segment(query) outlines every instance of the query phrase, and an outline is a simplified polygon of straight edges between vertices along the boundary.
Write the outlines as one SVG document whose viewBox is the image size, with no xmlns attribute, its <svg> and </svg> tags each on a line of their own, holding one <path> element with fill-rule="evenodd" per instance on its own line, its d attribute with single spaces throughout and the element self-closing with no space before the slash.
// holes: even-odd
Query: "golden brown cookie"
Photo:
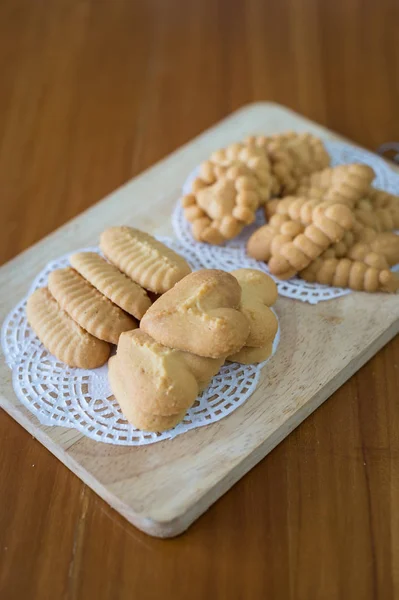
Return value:
<svg viewBox="0 0 399 600">
<path fill-rule="evenodd" d="M 114 355 L 108 362 L 108 376 L 111 389 L 121 408 L 123 414 L 127 421 L 136 428 L 145 431 L 156 432 L 160 432 L 168 430 L 176 426 L 184 417 L 186 413 L 186 408 L 182 412 L 164 416 L 157 414 L 152 414 L 141 409 L 139 399 L 143 397 L 141 391 L 135 392 L 137 381 L 132 377 L 133 373 L 128 373 L 126 369 L 122 367 Z"/>
<path fill-rule="evenodd" d="M 237 352 L 245 343 L 249 334 L 249 321 L 239 310 L 241 298 L 241 288 L 235 277 L 223 271 L 203 269 L 187 276 L 156 301 L 144 316 L 141 322 L 141 328 L 160 343 L 166 346 L 182 350 L 206 357 L 217 358 Z"/>
<path fill-rule="evenodd" d="M 50 272 L 48 284 L 50 291 L 61 307 L 69 314 L 71 318 L 83 328 L 97 338 L 116 344 L 122 332 L 137 328 L 137 322 L 104 296 L 73 269 L 69 267 Z"/>
<path fill-rule="evenodd" d="M 291 219 L 299 222 L 305 225 L 311 224 L 313 220 L 312 217 L 314 208 L 321 203 L 319 199 L 310 199 L 306 197 L 287 196 L 277 201 L 273 207 L 274 214 L 285 215 Z M 270 215 L 270 206 L 268 211 Z"/>
<path fill-rule="evenodd" d="M 224 148 L 212 153 L 209 160 L 203 163 L 200 167 L 200 178 L 209 183 L 213 183 L 220 177 L 224 176 L 233 168 L 238 168 L 241 175 L 247 175 L 255 178 L 260 199 L 260 204 L 262 204 L 270 198 L 275 186 L 274 178 L 271 172 L 271 167 L 269 159 L 266 153 L 260 147 L 250 147 L 244 143 L 234 143 Z"/>
<path fill-rule="evenodd" d="M 26 311 L 28 322 L 46 349 L 58 359 L 71 367 L 76 367 L 84 369 L 94 369 L 104 364 L 108 358 L 110 351 L 109 344 L 94 337 L 81 328 L 59 305 L 47 288 L 39 288 L 28 298 Z"/>
<path fill-rule="evenodd" d="M 229 362 L 236 362 L 242 364 L 254 364 L 262 362 L 266 360 L 271 356 L 273 349 L 273 343 L 271 342 L 262 347 L 256 347 L 244 346 L 241 350 L 225 359 Z"/>
<path fill-rule="evenodd" d="M 246 342 L 246 346 L 262 348 L 272 344 L 278 329 L 278 323 L 275 314 L 268 308 L 275 303 L 278 295 L 277 291 L 277 287 L 273 279 L 261 271 L 253 269 L 246 269 L 244 268 L 235 270 L 231 272 L 239 283 L 242 291 L 241 302 L 241 310 L 249 320 L 250 326 L 250 333 Z"/>
<path fill-rule="evenodd" d="M 82 252 L 74 254 L 70 258 L 70 262 L 72 266 L 81 276 L 106 297 L 125 311 L 140 320 L 152 303 L 146 291 L 138 284 L 119 271 L 116 267 L 105 260 L 99 254 L 92 252 Z"/>
<path fill-rule="evenodd" d="M 294 132 L 287 136 L 277 136 L 267 142 L 267 152 L 271 162 L 272 168 L 272 172 L 278 180 L 280 185 L 279 195 L 286 195 L 292 193 L 297 187 L 302 178 L 311 173 L 316 172 L 328 166 L 330 162 L 330 158 L 321 140 L 310 134 L 296 134 Z"/>
<path fill-rule="evenodd" d="M 356 239 L 353 231 L 345 231 L 342 239 L 338 242 L 331 244 L 320 256 L 323 258 L 342 258 L 347 256 L 349 251 L 355 243 Z"/>
<path fill-rule="evenodd" d="M 144 288 L 158 294 L 162 294 L 172 288 L 178 281 L 192 271 L 185 259 L 147 233 L 125 226 L 107 228 L 100 236 L 100 248 L 106 257 L 125 274 Z"/>
<path fill-rule="evenodd" d="M 390 266 L 395 265 L 399 263 L 399 235 L 392 232 L 384 232 L 380 233 L 377 233 L 374 239 L 370 241 L 371 249 L 375 252 L 384 256 Z"/>
<path fill-rule="evenodd" d="M 399 228 L 399 207 L 391 206 L 387 208 L 376 208 L 373 202 L 367 199 L 363 199 L 359 207 L 354 209 L 354 214 L 357 221 L 362 227 L 371 228 L 378 232 L 382 232 L 391 231 Z"/>
<path fill-rule="evenodd" d="M 141 329 L 121 334 L 116 356 L 109 360 L 109 379 L 112 390 L 127 420 L 137 428 L 150 431 L 162 431 L 176 425 L 184 416 L 187 410 L 194 402 L 201 390 L 206 387 L 223 363 L 224 359 L 213 359 L 200 357 L 166 347 L 158 343 Z"/>
<path fill-rule="evenodd" d="M 358 242 L 349 248 L 346 256 L 350 259 L 356 261 L 364 262 L 366 265 L 374 267 L 380 270 L 389 270 L 389 265 L 385 257 L 382 253 L 378 253 L 374 251 L 371 245 L 364 242 Z"/>
<path fill-rule="evenodd" d="M 267 262 L 270 258 L 273 252 L 276 253 L 282 242 L 292 241 L 298 235 L 304 231 L 304 227 L 300 223 L 293 221 L 286 215 L 275 214 L 270 218 L 269 222 L 258 229 L 251 235 L 247 243 L 247 252 L 249 256 L 257 260 Z"/>
<path fill-rule="evenodd" d="M 343 237 L 345 232 L 352 229 L 354 220 L 352 211 L 348 207 L 343 204 L 338 204 L 325 207 L 321 204 L 314 209 L 313 214 L 313 223 L 307 226 L 303 234 L 300 234 L 290 241 L 282 245 L 279 249 L 278 254 L 273 254 L 269 261 L 268 265 L 272 274 L 277 276 L 282 279 L 292 277 L 295 273 L 304 269 L 319 256 L 333 243 L 339 242 Z"/>
<path fill-rule="evenodd" d="M 304 195 L 310 198 L 318 198 L 331 204 L 341 203 L 353 208 L 358 200 L 367 195 L 371 189 L 371 184 L 375 176 L 373 169 L 367 165 L 354 163 L 355 164 L 341 165 L 325 169 L 317 173 L 312 174 L 308 179 L 302 180 L 296 191 L 296 195 Z"/>
<path fill-rule="evenodd" d="M 385 292 L 395 292 L 399 287 L 399 278 L 397 274 L 385 269 L 383 270 L 368 265 L 363 262 L 351 260 L 348 258 L 337 259 L 333 258 L 326 259 L 318 258 L 304 270 L 300 272 L 300 277 L 311 283 L 316 282 L 323 284 L 346 288 L 347 287 L 353 290 L 372 292 L 382 291 Z"/>
<path fill-rule="evenodd" d="M 211 177 L 208 173 L 207 180 L 199 178 L 193 182 L 193 191 L 181 199 L 185 218 L 192 223 L 193 236 L 199 241 L 217 245 L 235 237 L 241 232 L 244 226 L 252 223 L 255 219 L 255 213 L 261 202 L 261 197 L 257 181 L 244 165 L 235 165 L 228 168 L 223 175 Z"/>
</svg>

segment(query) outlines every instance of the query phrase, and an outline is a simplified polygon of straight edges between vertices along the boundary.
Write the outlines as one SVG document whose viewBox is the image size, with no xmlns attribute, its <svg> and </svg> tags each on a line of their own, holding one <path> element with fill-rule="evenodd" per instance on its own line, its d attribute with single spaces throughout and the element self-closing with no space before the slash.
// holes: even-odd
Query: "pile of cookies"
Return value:
<svg viewBox="0 0 399 600">
<path fill-rule="evenodd" d="M 135 427 L 150 431 L 163 431 L 176 425 L 227 359 L 245 364 L 263 361 L 270 356 L 278 327 L 276 316 L 270 308 L 277 300 L 277 289 L 273 280 L 261 271 L 243 268 L 229 273 L 218 270 L 201 270 L 193 273 L 185 259 L 146 233 L 129 227 L 111 227 L 101 234 L 100 247 L 106 259 L 94 252 L 81 252 L 70 256 L 70 266 L 50 272 L 48 287 L 37 289 L 27 300 L 27 318 L 31 326 L 45 347 L 60 360 L 72 367 L 88 369 L 99 367 L 108 360 L 112 344 L 117 345 L 117 353 L 109 359 L 109 378 L 112 390 L 125 416 Z"/>
<path fill-rule="evenodd" d="M 27 307 L 28 322 L 46 348 L 57 358 L 72 367 L 88 369 L 96 368 L 107 362 L 111 349 L 111 344 L 117 344 L 121 333 L 136 329 L 139 321 L 153 303 L 148 293 L 162 294 L 191 271 L 186 260 L 148 234 L 129 227 L 111 227 L 101 234 L 100 244 L 101 250 L 108 260 L 93 252 L 82 252 L 70 256 L 71 267 L 55 270 L 50 273 L 47 287 L 38 289 L 28 298 Z"/>
<path fill-rule="evenodd" d="M 271 356 L 273 343 L 278 327 L 277 319 L 269 307 L 277 300 L 277 289 L 272 279 L 260 271 L 249 269 L 240 269 L 231 273 L 204 269 L 188 275 L 154 302 L 141 321 L 139 329 L 121 334 L 116 355 L 109 359 L 109 379 L 112 390 L 127 420 L 137 428 L 149 431 L 162 431 L 173 427 L 180 421 L 226 360 L 244 363 L 260 362 Z"/>
<path fill-rule="evenodd" d="M 390 267 L 399 262 L 399 237 L 392 232 L 399 227 L 399 197 L 373 188 L 374 171 L 365 164 L 354 164 L 329 167 L 330 158 L 321 140 L 311 135 L 290 132 L 271 136 L 254 136 L 215 152 L 199 168 L 199 174 L 193 181 L 190 193 L 182 198 L 184 216 L 191 224 L 195 240 L 212 244 L 220 244 L 237 236 L 245 226 L 253 222 L 260 206 L 264 211 L 268 223 L 253 234 L 247 245 L 248 254 L 252 257 L 268 263 L 271 273 L 282 280 L 297 275 L 308 281 L 372 292 L 380 291 L 393 292 L 398 289 L 398 277 L 390 272 Z"/>
<path fill-rule="evenodd" d="M 371 292 L 395 292 L 399 287 L 399 277 L 389 269 L 399 262 L 399 236 L 392 231 L 399 228 L 399 197 L 371 187 L 375 175 L 371 168 L 362 164 L 350 164 L 326 169 L 303 178 L 294 195 L 268 201 L 264 208 L 268 223 L 256 231 L 248 240 L 247 251 L 250 256 L 258 260 L 267 262 L 271 273 L 282 280 L 297 275 L 307 281 Z"/>
<path fill-rule="evenodd" d="M 192 184 L 190 193 L 183 197 L 182 202 L 185 218 L 192 223 L 192 234 L 196 240 L 213 244 L 220 244 L 237 236 L 245 226 L 254 221 L 256 210 L 272 197 L 285 195 L 294 191 L 303 177 L 320 170 L 329 165 L 330 158 L 321 141 L 310 134 L 298 134 L 293 132 L 268 137 L 262 136 L 253 136 L 240 143 L 233 144 L 212 154 L 209 159 L 200 166 L 198 175 Z"/>
</svg>

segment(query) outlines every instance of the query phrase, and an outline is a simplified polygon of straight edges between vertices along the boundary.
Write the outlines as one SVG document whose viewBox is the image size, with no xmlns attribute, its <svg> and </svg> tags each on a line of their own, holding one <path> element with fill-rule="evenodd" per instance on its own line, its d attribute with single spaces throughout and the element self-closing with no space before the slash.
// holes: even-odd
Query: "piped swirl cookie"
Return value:
<svg viewBox="0 0 399 600">
<path fill-rule="evenodd" d="M 353 215 L 351 210 L 347 206 L 340 204 L 333 205 L 325 207 L 321 204 L 314 209 L 313 214 L 313 223 L 307 226 L 303 233 L 296 236 L 293 240 L 283 244 L 279 249 L 278 254 L 273 254 L 269 262 L 269 266 L 271 273 L 283 279 L 291 277 L 296 273 L 306 268 L 311 262 L 317 258 L 333 243 L 339 242 L 343 238 L 345 231 L 351 230 L 353 226 Z"/>
<path fill-rule="evenodd" d="M 259 362 L 265 360 L 271 355 L 272 351 L 273 342 L 278 330 L 278 322 L 276 316 L 270 308 L 276 301 L 277 297 L 277 286 L 271 277 L 258 270 L 242 268 L 230 272 L 238 281 L 242 290 L 241 305 L 241 310 L 249 320 L 250 326 L 250 333 L 244 347 L 236 353 L 228 357 L 228 360 L 247 364 L 251 362 Z M 254 352 L 252 348 L 256 348 L 259 352 Z"/>
</svg>

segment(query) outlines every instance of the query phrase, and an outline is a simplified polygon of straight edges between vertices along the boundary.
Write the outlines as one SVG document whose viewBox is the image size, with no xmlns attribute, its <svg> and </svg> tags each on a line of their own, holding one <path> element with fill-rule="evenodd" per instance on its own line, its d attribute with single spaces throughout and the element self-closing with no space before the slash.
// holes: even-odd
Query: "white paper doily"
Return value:
<svg viewBox="0 0 399 600">
<path fill-rule="evenodd" d="M 136 429 L 125 420 L 108 384 L 108 369 L 106 365 L 94 370 L 73 369 L 59 361 L 45 349 L 26 321 L 26 297 L 10 313 L 3 324 L 1 332 L 1 341 L 7 364 L 12 370 L 13 387 L 19 400 L 45 425 L 58 425 L 76 429 L 94 440 L 120 445 L 142 445 L 170 439 L 191 429 L 213 423 L 228 415 L 244 403 L 256 389 L 261 370 L 267 361 L 257 365 L 240 365 L 236 363 L 227 363 L 213 379 L 211 383 L 188 411 L 183 421 L 172 430 L 159 434 L 144 432 Z M 183 248 L 180 243 L 161 237 L 163 242 L 186 258 L 194 270 L 202 268 L 219 268 L 230 270 L 240 267 L 251 267 L 252 263 L 246 262 L 238 264 L 231 258 L 213 261 L 199 257 L 193 248 Z M 28 295 L 38 288 L 47 285 L 48 275 L 52 270 L 69 266 L 69 254 L 49 263 L 33 282 Z M 272 348 L 275 354 L 279 340 L 279 331 Z M 84 250 L 98 251 L 97 247 Z"/>
<path fill-rule="evenodd" d="M 226 242 L 224 246 L 214 246 L 196 241 L 191 234 L 191 227 L 184 217 L 183 211 L 180 200 L 176 204 L 172 217 L 173 228 L 176 236 L 183 246 L 190 249 L 194 247 L 203 260 L 212 264 L 220 260 L 225 264 L 229 263 L 225 254 L 230 255 L 232 263 L 237 264 L 251 263 L 251 268 L 257 268 L 272 276 L 277 285 L 279 294 L 286 297 L 314 304 L 349 294 L 351 290 L 314 283 L 308 283 L 301 279 L 296 277 L 283 282 L 270 274 L 267 264 L 247 257 L 245 248 L 247 241 L 254 231 L 266 222 L 262 210 L 258 211 L 255 222 L 243 230 L 239 236 Z M 332 166 L 357 162 L 361 162 L 367 164 L 373 168 L 376 174 L 373 185 L 388 192 L 399 194 L 399 175 L 392 170 L 385 161 L 372 153 L 341 142 L 326 141 L 325 145 L 331 157 Z M 183 186 L 183 194 L 189 193 L 191 189 L 191 183 L 198 174 L 198 167 L 188 177 Z"/>
</svg>

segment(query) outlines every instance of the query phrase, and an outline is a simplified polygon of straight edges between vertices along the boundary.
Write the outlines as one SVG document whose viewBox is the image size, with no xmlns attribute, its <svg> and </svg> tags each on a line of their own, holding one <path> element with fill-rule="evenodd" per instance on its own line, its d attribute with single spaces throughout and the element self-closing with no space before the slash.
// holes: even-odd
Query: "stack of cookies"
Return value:
<svg viewBox="0 0 399 600">
<path fill-rule="evenodd" d="M 186 260 L 148 234 L 129 227 L 111 227 L 101 234 L 100 247 L 107 260 L 92 252 L 82 252 L 70 256 L 71 266 L 51 272 L 47 287 L 36 290 L 29 298 L 27 304 L 27 318 L 31 326 L 46 348 L 60 360 L 72 367 L 88 369 L 99 367 L 108 360 L 112 344 L 117 344 L 121 333 L 136 329 L 140 321 L 152 303 L 148 293 L 162 294 L 191 271 Z"/>
<path fill-rule="evenodd" d="M 109 359 L 109 378 L 113 392 L 125 416 L 135 427 L 150 431 L 163 431 L 176 425 L 227 359 L 243 363 L 261 362 L 270 356 L 278 325 L 275 315 L 270 308 L 277 300 L 277 289 L 273 280 L 261 271 L 239 269 L 231 274 L 217 270 L 203 270 L 193 273 L 184 259 L 148 234 L 129 227 L 111 227 L 101 234 L 100 247 L 106 259 L 94 252 L 81 252 L 70 256 L 70 267 L 51 271 L 47 287 L 36 290 L 27 301 L 27 315 L 29 323 L 46 348 L 60 360 L 72 367 L 88 369 L 99 367 L 109 358 L 112 343 L 117 345 L 117 353 Z"/>
<path fill-rule="evenodd" d="M 296 194 L 268 201 L 264 208 L 268 223 L 256 231 L 248 240 L 247 251 L 251 257 L 267 262 L 272 274 L 282 279 L 286 279 L 296 275 L 308 281 L 371 292 L 395 292 L 399 287 L 399 277 L 389 270 L 392 265 L 399 263 L 399 237 L 392 231 L 399 228 L 399 197 L 388 194 L 371 186 L 374 176 L 373 170 L 365 164 L 351 164 L 325 169 L 304 177 L 299 184 Z"/>
<path fill-rule="evenodd" d="M 185 217 L 192 225 L 192 232 L 195 239 L 212 244 L 220 244 L 237 236 L 245 226 L 254 222 L 256 210 L 272 197 L 279 196 L 292 192 L 299 184 L 302 178 L 329 165 L 330 159 L 321 141 L 312 135 L 290 132 L 269 137 L 261 136 L 253 136 L 241 143 L 233 144 L 212 154 L 209 159 L 200 166 L 198 177 L 193 181 L 190 193 L 183 197 L 182 202 Z"/>
<path fill-rule="evenodd" d="M 139 329 L 123 333 L 120 337 L 116 355 L 109 360 L 109 378 L 111 387 L 127 420 L 138 428 L 151 431 L 162 431 L 172 427 L 182 420 L 187 410 L 195 401 L 199 393 L 204 389 L 226 360 L 246 363 L 263 361 L 271 354 L 273 341 L 277 331 L 277 320 L 270 308 L 277 298 L 276 286 L 272 279 L 260 271 L 241 269 L 231 274 L 217 270 L 202 270 L 188 275 L 154 302 L 141 321 Z"/>
</svg>

